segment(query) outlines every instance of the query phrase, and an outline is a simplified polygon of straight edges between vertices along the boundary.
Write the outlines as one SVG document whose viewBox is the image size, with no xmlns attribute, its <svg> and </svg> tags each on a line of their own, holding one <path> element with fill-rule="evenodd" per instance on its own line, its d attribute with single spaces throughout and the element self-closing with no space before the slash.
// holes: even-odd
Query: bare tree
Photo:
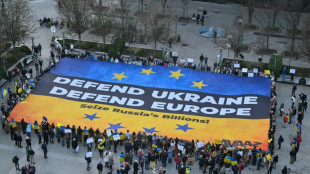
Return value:
<svg viewBox="0 0 310 174">
<path fill-rule="evenodd" d="M 226 36 L 228 36 L 229 41 L 231 45 L 231 47 L 236 53 L 236 50 L 241 48 L 242 46 L 243 38 L 245 31 L 246 33 L 246 28 L 244 24 L 235 24 L 231 25 L 227 25 L 223 27 L 225 32 Z"/>
<path fill-rule="evenodd" d="M 247 0 L 248 15 L 248 25 L 251 25 L 252 23 L 252 19 L 255 9 L 255 0 Z"/>
<path fill-rule="evenodd" d="M 151 37 L 155 44 L 154 50 L 156 53 L 157 45 L 158 41 L 162 38 L 167 39 L 168 36 L 169 38 L 170 32 L 170 25 L 171 16 L 167 14 L 166 15 L 158 14 L 159 4 L 155 3 L 151 5 L 153 7 L 150 11 L 149 15 L 147 15 L 151 18 L 149 18 L 148 29 L 149 32 Z"/>
<path fill-rule="evenodd" d="M 188 5 L 190 1 L 191 0 L 182 0 L 183 7 L 182 8 L 183 12 L 183 16 L 186 23 L 188 19 L 187 20 L 188 16 L 187 11 Z"/>
<path fill-rule="evenodd" d="M 297 33 L 298 33 L 300 21 L 301 21 L 301 18 L 304 12 L 309 8 L 307 4 L 307 0 L 293 0 L 289 1 L 282 1 L 281 6 L 285 11 L 283 11 L 283 14 L 281 14 L 282 18 L 280 22 L 280 27 L 287 31 L 290 36 L 291 40 L 290 51 L 293 52 L 294 52 L 295 48 L 295 42 Z"/>
<path fill-rule="evenodd" d="M 310 16 L 307 16 L 304 21 L 304 23 L 302 29 L 302 41 L 300 47 L 301 52 L 304 57 L 306 57 L 310 62 L 310 28 L 309 30 L 310 22 Z"/>
<path fill-rule="evenodd" d="M 112 22 L 111 16 L 110 14 L 111 8 L 110 10 L 111 5 L 111 1 L 107 0 L 99 0 L 101 1 L 92 8 L 94 9 L 92 9 L 96 17 L 96 18 L 92 24 L 92 33 L 96 34 L 97 35 L 102 36 L 104 46 L 106 43 L 106 36 L 113 31 L 114 27 L 114 25 Z"/>
<path fill-rule="evenodd" d="M 167 4 L 167 0 L 161 0 L 162 9 L 162 13 L 165 14 L 165 9 Z"/>
<path fill-rule="evenodd" d="M 70 30 L 78 34 L 79 39 L 79 43 L 81 40 L 81 34 L 85 32 L 88 28 L 89 27 L 90 15 L 90 9 L 93 3 L 92 0 L 59 0 L 61 7 L 57 5 L 57 9 L 64 19 L 68 22 Z"/>
<path fill-rule="evenodd" d="M 270 2 L 270 9 L 272 12 L 272 28 L 275 28 L 276 26 L 276 22 L 278 14 L 281 8 L 280 7 L 280 1 L 282 0 L 273 0 L 275 1 Z"/>
<path fill-rule="evenodd" d="M 2 19 L 0 20 L 3 27 L 3 32 L 0 34 L 6 36 L 7 40 L 12 42 L 14 48 L 16 44 L 16 43 L 23 40 L 28 37 L 35 31 L 34 25 L 35 25 L 34 21 L 35 21 L 34 17 L 30 8 L 28 0 L 10 0 L 5 3 L 4 7 L 0 9 L 0 14 Z"/>
<path fill-rule="evenodd" d="M 266 43 L 264 49 L 269 49 L 269 45 L 270 35 L 272 31 L 273 21 L 273 19 L 274 11 L 273 11 L 269 9 L 263 9 L 265 10 L 260 10 L 260 12 L 255 15 L 255 18 L 259 25 L 260 25 L 259 29 L 262 35 L 266 36 L 266 40 L 265 38 Z"/>
</svg>

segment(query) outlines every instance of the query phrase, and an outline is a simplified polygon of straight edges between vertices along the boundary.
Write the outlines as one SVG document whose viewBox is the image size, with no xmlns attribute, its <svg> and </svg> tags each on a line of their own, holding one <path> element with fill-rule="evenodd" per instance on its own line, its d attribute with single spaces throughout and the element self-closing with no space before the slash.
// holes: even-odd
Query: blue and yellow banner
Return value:
<svg viewBox="0 0 310 174">
<path fill-rule="evenodd" d="M 221 143 L 230 146 L 256 146 L 267 150 L 269 118 L 268 114 L 269 108 L 270 80 L 262 77 L 255 77 L 251 78 L 220 74 L 210 72 L 198 71 L 177 67 L 150 66 L 148 67 L 131 65 L 119 63 L 112 63 L 88 60 L 63 58 L 50 73 L 46 73 L 41 79 L 33 92 L 26 100 L 26 104 L 18 104 L 11 113 L 10 117 L 18 119 L 23 117 L 28 121 L 41 120 L 43 115 L 52 123 L 62 123 L 67 124 L 118 130 L 118 132 L 137 131 L 189 140 L 210 141 L 221 140 Z"/>
</svg>

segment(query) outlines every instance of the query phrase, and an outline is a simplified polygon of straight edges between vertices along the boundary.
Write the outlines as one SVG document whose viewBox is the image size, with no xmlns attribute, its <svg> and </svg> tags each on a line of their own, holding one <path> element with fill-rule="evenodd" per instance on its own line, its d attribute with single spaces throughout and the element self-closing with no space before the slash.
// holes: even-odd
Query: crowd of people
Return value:
<svg viewBox="0 0 310 174">
<path fill-rule="evenodd" d="M 157 173 L 162 174 L 167 173 L 165 167 L 175 161 L 175 167 L 179 174 L 189 174 L 195 163 L 197 162 L 202 173 L 217 174 L 229 173 L 230 170 L 237 174 L 241 174 L 243 170 L 247 167 L 251 170 L 259 170 L 265 166 L 270 174 L 275 167 L 280 157 L 275 152 L 275 145 L 276 139 L 280 150 L 282 142 L 289 141 L 291 146 L 290 157 L 290 164 L 295 162 L 301 140 L 302 121 L 307 107 L 307 98 L 305 94 L 300 94 L 297 107 L 295 106 L 296 100 L 296 93 L 297 87 L 293 86 L 292 97 L 292 104 L 287 114 L 285 111 L 284 103 L 280 105 L 278 117 L 283 117 L 284 123 L 295 124 L 295 116 L 298 115 L 295 127 L 296 135 L 290 139 L 285 141 L 281 135 L 277 140 L 275 136 L 276 126 L 277 96 L 275 83 L 272 84 L 270 100 L 271 100 L 270 113 L 270 126 L 268 134 L 268 150 L 264 151 L 254 146 L 253 148 L 243 147 L 227 147 L 221 143 L 207 142 L 203 147 L 198 146 L 199 140 L 194 140 L 188 141 L 175 138 L 140 132 L 130 132 L 130 130 L 123 132 L 116 130 L 103 130 L 84 127 L 83 125 L 68 125 L 66 126 L 50 124 L 47 118 L 43 117 L 40 125 L 37 120 L 33 123 L 23 119 L 17 125 L 15 119 L 8 120 L 7 118 L 16 104 L 24 101 L 39 80 L 41 75 L 52 68 L 62 56 L 76 58 L 80 58 L 81 55 L 67 54 L 69 55 L 57 56 L 51 51 L 50 65 L 43 71 L 41 65 L 35 78 L 26 66 L 23 70 L 26 73 L 20 73 L 14 84 L 14 89 L 9 90 L 9 96 L 6 104 L 2 103 L 1 110 L 3 114 L 2 119 L 2 127 L 7 133 L 11 135 L 11 139 L 16 142 L 16 146 L 23 148 L 22 143 L 22 134 L 26 134 L 26 153 L 28 163 L 20 169 L 18 153 L 12 159 L 17 171 L 21 169 L 22 173 L 32 174 L 36 172 L 35 168 L 34 151 L 32 148 L 33 130 L 44 153 L 44 158 L 48 158 L 48 144 L 56 142 L 62 146 L 73 149 L 73 153 L 78 153 L 81 145 L 86 147 L 88 152 L 98 151 L 99 155 L 102 160 L 97 165 L 97 169 L 101 174 L 104 167 L 108 169 L 110 174 L 127 174 L 131 171 L 136 174 L 148 171 L 153 174 Z M 169 62 L 151 57 L 144 59 L 124 59 L 119 53 L 115 58 L 104 55 L 97 56 L 87 55 L 84 58 L 117 63 L 127 63 L 137 65 L 156 65 L 169 66 Z M 87 164 L 86 170 L 90 170 L 90 165 L 93 157 L 85 155 L 85 159 Z M 205 56 L 201 55 L 202 57 L 199 66 L 204 67 L 208 67 Z M 287 174 L 290 170 L 285 166 L 282 170 L 282 174 Z M 116 156 L 120 164 L 119 166 L 114 165 L 115 161 Z M 120 139 L 114 140 L 113 135 L 119 135 Z M 122 150 L 118 152 L 118 146 L 122 146 Z M 183 150 L 179 150 L 179 146 L 183 146 Z M 181 61 L 178 66 L 184 66 Z M 198 70 L 209 70 L 207 68 Z M 94 141 L 87 141 L 92 138 Z M 72 130 L 67 132 L 64 130 Z"/>
</svg>

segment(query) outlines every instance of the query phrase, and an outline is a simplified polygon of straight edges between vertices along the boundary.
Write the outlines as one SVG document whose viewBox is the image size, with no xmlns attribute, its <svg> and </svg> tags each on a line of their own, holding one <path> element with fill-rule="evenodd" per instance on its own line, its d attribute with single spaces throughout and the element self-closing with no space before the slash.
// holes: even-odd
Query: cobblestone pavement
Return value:
<svg viewBox="0 0 310 174">
<path fill-rule="evenodd" d="M 34 150 L 36 151 L 35 158 L 37 173 L 42 174 L 84 173 L 97 173 L 96 165 L 100 160 L 98 151 L 95 151 L 91 162 L 92 169 L 88 172 L 86 170 L 86 163 L 84 156 L 86 152 L 86 148 L 81 145 L 79 153 L 73 153 L 73 149 L 68 149 L 57 143 L 48 145 L 48 159 L 43 159 L 43 153 L 38 143 L 37 138 L 33 135 Z M 293 170 L 291 173 L 306 174 L 310 172 L 309 148 L 310 140 L 306 133 L 309 132 L 309 111 L 306 111 L 303 123 L 303 130 L 302 141 L 299 152 L 297 155 L 297 162 L 291 166 L 289 163 L 289 137 L 295 134 L 294 125 L 290 125 L 286 128 L 282 128 L 282 118 L 277 115 L 277 128 L 275 138 L 277 139 L 281 133 L 284 138 L 284 142 L 281 150 L 274 150 L 279 156 L 279 162 L 276 169 L 272 173 L 281 173 L 281 169 L 286 165 Z M 178 31 L 181 35 L 181 43 L 174 45 L 171 51 L 178 51 L 180 56 L 185 58 L 189 57 L 194 58 L 197 62 L 200 53 L 208 54 L 211 66 L 216 61 L 216 57 L 219 52 L 219 46 L 213 44 L 212 39 L 203 38 L 197 35 L 197 31 L 202 27 L 192 23 L 185 25 L 178 24 Z M 197 11 L 198 7 L 205 5 L 209 12 L 209 16 L 205 25 L 207 27 L 214 26 L 219 27 L 223 27 L 223 23 L 228 25 L 232 23 L 237 15 L 244 9 L 237 5 L 222 5 L 209 3 L 191 2 L 189 6 L 189 15 L 193 12 Z M 20 160 L 20 165 L 26 164 L 25 148 L 17 148 L 6 133 L 0 129 L 0 140 L 1 138 L 0 149 L 1 173 L 16 173 L 14 165 L 11 159 L 15 154 L 19 154 Z M 51 49 L 49 44 L 52 36 L 49 28 L 45 27 L 38 27 L 34 36 L 35 40 L 35 45 L 41 44 L 43 48 L 41 57 L 44 61 L 44 66 L 47 66 L 49 53 Z M 57 18 L 58 16 L 54 8 L 55 2 L 51 0 L 33 0 L 29 2 L 38 19 L 44 16 Z M 286 110 L 291 103 L 290 96 L 292 85 L 277 83 L 277 94 L 278 104 L 284 102 Z M 101 41 L 99 38 L 86 32 L 82 36 L 82 40 Z M 174 162 L 168 165 L 166 169 L 168 174 L 177 174 Z M 297 94 L 303 92 L 309 95 L 310 88 L 298 85 Z M 264 167 L 261 171 L 250 171 L 246 168 L 243 173 L 248 174 L 268 173 Z M 258 56 L 252 52 L 245 55 L 246 59 L 251 60 L 256 60 Z M 310 66 L 308 64 L 298 60 L 294 60 L 290 64 L 302 66 Z M 198 169 L 198 165 L 196 162 L 191 173 L 195 174 L 202 173 Z M 152 42 L 148 45 L 132 44 L 134 46 L 153 48 Z M 115 163 L 114 168 L 118 168 L 119 164 L 117 159 L 119 152 L 114 157 Z M 211 13 L 213 8 L 217 8 L 222 12 L 219 14 Z M 61 36 L 63 30 L 57 29 L 56 36 Z M 67 38 L 73 38 L 77 39 L 77 36 L 67 34 Z M 25 42 L 26 45 L 31 46 L 31 38 Z M 186 47 L 180 46 L 183 43 L 187 43 L 190 45 Z M 268 58 L 263 57 L 264 62 L 268 62 Z M 6 84 L 5 88 L 12 86 L 12 84 Z M 118 152 L 123 151 L 119 146 Z M 224 49 L 223 57 L 227 52 Z M 246 36 L 250 39 L 252 35 Z M 159 162 L 157 168 L 161 166 Z M 285 58 L 284 62 L 288 62 Z M 150 174 L 150 171 L 145 172 Z M 273 46 L 280 46 L 275 44 Z M 178 2 L 175 0 L 172 2 Z M 22 137 L 25 140 L 25 136 Z M 25 147 L 25 141 L 23 145 Z"/>
</svg>

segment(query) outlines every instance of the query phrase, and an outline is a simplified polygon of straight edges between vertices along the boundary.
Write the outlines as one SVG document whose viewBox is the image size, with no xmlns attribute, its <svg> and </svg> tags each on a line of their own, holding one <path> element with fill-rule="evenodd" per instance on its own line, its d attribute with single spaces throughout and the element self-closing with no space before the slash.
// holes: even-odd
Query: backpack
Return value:
<svg viewBox="0 0 310 174">
<path fill-rule="evenodd" d="M 280 140 L 282 143 L 284 141 L 283 137 L 281 137 Z"/>
<path fill-rule="evenodd" d="M 26 174 L 27 171 L 25 167 L 22 167 L 21 172 L 22 174 Z"/>
<path fill-rule="evenodd" d="M 12 162 L 15 163 L 17 162 L 17 157 L 15 155 L 12 159 Z"/>
</svg>

